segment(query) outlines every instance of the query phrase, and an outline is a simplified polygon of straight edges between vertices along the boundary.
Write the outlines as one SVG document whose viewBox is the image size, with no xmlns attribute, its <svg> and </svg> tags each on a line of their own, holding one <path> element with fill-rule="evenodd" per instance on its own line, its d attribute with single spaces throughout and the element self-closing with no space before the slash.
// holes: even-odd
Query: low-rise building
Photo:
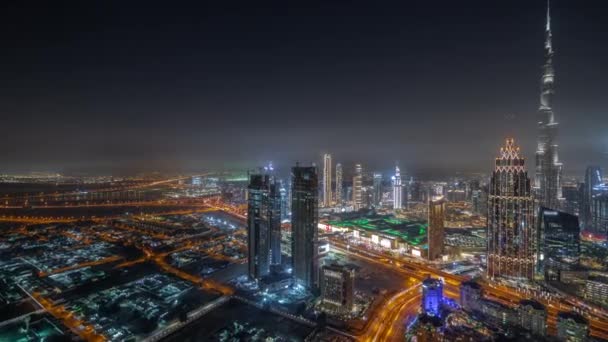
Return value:
<svg viewBox="0 0 608 342">
<path fill-rule="evenodd" d="M 532 300 L 522 300 L 518 308 L 519 315 L 519 325 L 530 332 L 534 335 L 539 336 L 546 336 L 547 315 L 546 308 L 540 303 L 536 301 Z"/>
<path fill-rule="evenodd" d="M 348 313 L 353 310 L 354 300 L 354 286 L 355 270 L 349 267 L 338 265 L 327 265 L 322 267 L 321 273 L 321 299 L 324 305 L 327 305 L 335 311 L 342 313 Z"/>
<path fill-rule="evenodd" d="M 559 312 L 557 319 L 557 337 L 560 341 L 571 342 L 583 342 L 588 340 L 589 332 L 589 325 L 587 320 L 579 314 L 572 312 Z"/>
</svg>

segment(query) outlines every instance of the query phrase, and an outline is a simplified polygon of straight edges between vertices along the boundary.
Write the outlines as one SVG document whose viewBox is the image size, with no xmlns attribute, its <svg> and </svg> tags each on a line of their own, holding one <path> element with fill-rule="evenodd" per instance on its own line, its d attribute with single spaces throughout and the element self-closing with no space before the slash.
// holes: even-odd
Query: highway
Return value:
<svg viewBox="0 0 608 342">
<path fill-rule="evenodd" d="M 444 278 L 444 292 L 448 298 L 459 299 L 459 286 L 466 278 L 461 276 L 450 274 L 419 263 L 400 258 L 395 258 L 363 249 L 360 249 L 356 246 L 349 246 L 345 243 L 332 237 L 330 241 L 333 248 L 337 248 L 341 251 L 364 258 L 367 260 L 398 268 L 409 276 L 422 280 L 428 275 Z M 516 307 L 522 299 L 528 299 L 530 295 L 520 289 L 493 282 L 480 282 L 485 296 L 490 299 L 499 301 L 512 307 Z M 578 307 L 569 302 L 577 300 L 571 298 L 561 299 L 556 297 L 550 298 L 535 296 L 536 300 L 546 306 L 548 313 L 548 331 L 554 334 L 556 330 L 557 314 L 561 311 L 571 311 Z M 599 311 L 586 310 L 583 314 L 590 322 L 591 336 L 606 340 L 608 340 L 608 322 L 605 311 Z M 396 320 L 402 320 L 404 315 L 396 315 Z M 385 328 L 389 328 L 394 324 L 386 322 Z"/>
</svg>

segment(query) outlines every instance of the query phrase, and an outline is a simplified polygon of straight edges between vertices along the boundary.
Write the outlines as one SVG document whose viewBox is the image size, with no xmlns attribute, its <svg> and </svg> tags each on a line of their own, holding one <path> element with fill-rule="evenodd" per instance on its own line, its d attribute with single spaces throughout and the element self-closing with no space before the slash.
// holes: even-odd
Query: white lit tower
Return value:
<svg viewBox="0 0 608 342">
<path fill-rule="evenodd" d="M 332 158 L 330 154 L 324 154 L 323 181 L 323 207 L 332 207 Z"/>
<path fill-rule="evenodd" d="M 335 201 L 337 205 L 342 205 L 343 195 L 342 196 L 343 182 L 343 171 L 342 164 L 337 162 L 335 170 L 336 174 L 335 187 Z"/>
<path fill-rule="evenodd" d="M 562 164 L 559 160 L 558 153 L 558 147 L 556 139 L 558 127 L 558 123 L 555 120 L 553 109 L 554 82 L 555 74 L 553 64 L 553 59 L 554 51 L 552 47 L 552 38 L 549 1 L 547 7 L 545 38 L 544 51 L 545 49 L 545 60 L 542 70 L 540 93 L 540 105 L 538 111 L 538 136 L 537 140 L 535 181 L 534 186 L 539 202 L 545 207 L 553 209 L 559 209 L 559 202 L 562 197 L 561 183 L 562 169 Z"/>
<path fill-rule="evenodd" d="M 362 192 L 362 168 L 361 164 L 355 164 L 355 173 L 353 177 L 353 205 L 355 210 L 359 210 L 363 207 Z"/>
<path fill-rule="evenodd" d="M 396 209 L 401 209 L 402 207 L 402 197 L 403 191 L 402 187 L 400 170 L 398 166 L 396 166 L 395 170 L 395 174 L 392 178 L 393 184 L 393 208 Z"/>
</svg>

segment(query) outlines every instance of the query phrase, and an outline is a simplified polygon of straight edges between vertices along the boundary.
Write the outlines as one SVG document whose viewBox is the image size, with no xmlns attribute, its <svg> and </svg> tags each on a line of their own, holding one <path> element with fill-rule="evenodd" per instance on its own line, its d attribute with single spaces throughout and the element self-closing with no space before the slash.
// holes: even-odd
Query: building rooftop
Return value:
<svg viewBox="0 0 608 342">
<path fill-rule="evenodd" d="M 409 244 L 422 247 L 426 244 L 427 238 L 427 233 L 428 223 L 421 221 L 398 219 L 391 215 L 363 214 L 361 216 L 349 219 L 328 220 L 327 223 L 333 226 L 338 227 L 350 228 L 368 231 L 372 233 L 376 233 L 401 239 Z"/>
<path fill-rule="evenodd" d="M 558 319 L 569 319 L 579 324 L 588 324 L 588 322 L 584 317 L 577 313 L 573 312 L 559 312 L 558 315 Z"/>
<path fill-rule="evenodd" d="M 442 285 L 441 280 L 440 280 L 436 278 L 432 278 L 430 276 L 423 280 L 423 286 L 427 287 L 431 287 L 440 286 Z"/>
</svg>

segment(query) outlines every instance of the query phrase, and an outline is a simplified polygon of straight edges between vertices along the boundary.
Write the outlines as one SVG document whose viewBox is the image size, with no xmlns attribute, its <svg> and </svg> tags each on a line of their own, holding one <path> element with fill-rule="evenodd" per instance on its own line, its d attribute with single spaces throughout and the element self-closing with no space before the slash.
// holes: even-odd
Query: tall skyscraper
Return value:
<svg viewBox="0 0 608 342">
<path fill-rule="evenodd" d="M 380 173 L 374 173 L 373 176 L 373 197 L 372 199 L 374 208 L 375 207 L 379 207 L 381 206 L 382 198 L 382 174 Z"/>
<path fill-rule="evenodd" d="M 583 229 L 590 229 L 592 226 L 592 219 L 591 210 L 593 199 L 595 193 L 594 188 L 603 183 L 602 176 L 602 169 L 598 166 L 588 166 L 585 173 L 585 178 L 583 186 L 583 190 L 581 196 L 581 203 L 580 212 L 581 224 Z"/>
<path fill-rule="evenodd" d="M 562 163 L 559 160 L 558 154 L 557 135 L 558 124 L 555 120 L 552 106 L 553 102 L 554 88 L 554 80 L 555 74 L 553 64 L 553 55 L 551 26 L 549 5 L 547 11 L 544 48 L 545 52 L 545 62 L 543 66 L 543 73 L 541 79 L 540 105 L 538 111 L 538 132 L 536 156 L 536 164 L 535 187 L 540 203 L 545 207 L 553 209 L 558 209 L 560 204 L 559 201 L 562 197 L 561 190 Z"/>
<path fill-rule="evenodd" d="M 395 174 L 392 178 L 393 184 L 393 208 L 396 209 L 401 209 L 402 207 L 402 199 L 403 191 L 402 187 L 400 170 L 398 166 L 396 166 L 395 170 Z"/>
<path fill-rule="evenodd" d="M 284 220 L 289 218 L 289 214 L 290 200 L 288 194 L 289 194 L 287 189 L 286 184 L 285 180 L 281 180 L 280 185 L 280 190 L 279 188 L 281 199 L 281 220 Z"/>
<path fill-rule="evenodd" d="M 270 223 L 271 219 L 270 180 L 270 176 L 266 174 L 252 174 L 250 179 L 248 190 L 248 274 L 250 279 L 254 280 L 258 280 L 269 273 L 271 257 L 270 252 Z"/>
<path fill-rule="evenodd" d="M 561 271 L 574 269 L 578 266 L 580 257 L 580 231 L 578 217 L 567 213 L 541 207 L 539 211 L 537 222 L 538 242 L 538 266 L 539 274 L 543 274 L 546 280 L 558 280 Z"/>
<path fill-rule="evenodd" d="M 428 256 L 429 260 L 434 260 L 441 257 L 444 251 L 444 231 L 445 209 L 445 200 L 442 198 L 433 199 L 429 200 L 428 215 L 428 227 L 427 231 L 428 239 Z"/>
<path fill-rule="evenodd" d="M 608 187 L 604 186 L 601 191 L 594 195 L 592 200 L 591 207 L 591 227 L 593 232 L 604 236 L 608 236 Z"/>
<path fill-rule="evenodd" d="M 332 192 L 332 158 L 330 154 L 324 154 L 323 181 L 323 207 L 331 207 L 333 203 Z"/>
<path fill-rule="evenodd" d="M 279 182 L 276 178 L 272 177 L 269 187 L 269 192 L 268 199 L 269 197 L 268 219 L 270 230 L 270 261 L 271 265 L 281 265 L 281 236 L 282 230 L 281 232 L 282 201 L 281 187 Z"/>
<path fill-rule="evenodd" d="M 353 205 L 355 210 L 358 210 L 363 207 L 362 181 L 362 168 L 361 164 L 355 164 L 355 173 L 353 177 Z"/>
<path fill-rule="evenodd" d="M 520 154 L 520 148 L 514 144 L 513 139 L 507 139 L 505 146 L 501 148 L 500 155 L 495 161 L 495 169 L 492 175 L 490 184 L 487 225 L 487 272 L 489 277 L 498 277 L 533 278 L 535 267 L 536 236 L 534 200 L 532 196 L 530 183 L 525 166 L 524 159 Z"/>
<path fill-rule="evenodd" d="M 292 170 L 292 247 L 293 273 L 296 283 L 310 289 L 317 289 L 319 284 L 318 255 L 318 181 L 317 168 L 313 166 L 309 167 L 303 167 L 296 165 Z"/>
<path fill-rule="evenodd" d="M 335 201 L 337 205 L 342 205 L 343 197 L 343 173 L 342 164 L 337 162 L 335 170 L 336 174 L 335 187 Z"/>
</svg>

